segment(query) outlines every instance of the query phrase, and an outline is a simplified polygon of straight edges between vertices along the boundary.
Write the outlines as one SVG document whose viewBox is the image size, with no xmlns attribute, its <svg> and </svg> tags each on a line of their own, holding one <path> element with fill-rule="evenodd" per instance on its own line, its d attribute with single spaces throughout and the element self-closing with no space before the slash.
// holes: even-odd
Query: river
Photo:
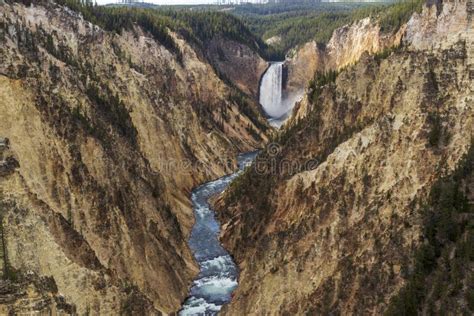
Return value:
<svg viewBox="0 0 474 316">
<path fill-rule="evenodd" d="M 213 196 L 222 193 L 237 176 L 241 173 L 245 166 L 253 162 L 257 152 L 243 154 L 238 156 L 239 170 L 235 173 L 204 184 L 193 190 L 191 198 L 195 217 L 195 222 L 190 236 L 189 245 L 200 268 L 200 272 L 192 285 L 189 296 L 185 301 L 178 315 L 217 315 L 224 304 L 230 302 L 232 294 L 238 283 L 238 269 L 232 258 L 219 242 L 220 223 L 216 220 L 214 212 L 207 201 Z M 287 118 L 299 96 L 284 100 L 282 94 L 283 62 L 272 62 L 261 80 L 260 89 L 260 103 L 267 116 L 270 124 L 279 128 Z"/>
<path fill-rule="evenodd" d="M 238 155 L 239 170 L 235 173 L 204 184 L 193 190 L 192 195 L 192 204 L 195 216 L 195 223 L 193 227 L 189 241 L 189 245 L 200 268 L 200 273 L 194 281 L 189 296 L 184 303 L 178 315 L 217 315 L 222 306 L 230 301 L 234 290 L 237 286 L 238 276 L 238 269 L 232 258 L 219 242 L 220 225 L 215 217 L 215 213 L 211 208 L 208 201 L 212 196 L 222 193 L 228 186 L 243 170 L 248 165 L 254 160 L 257 152 Z"/>
</svg>

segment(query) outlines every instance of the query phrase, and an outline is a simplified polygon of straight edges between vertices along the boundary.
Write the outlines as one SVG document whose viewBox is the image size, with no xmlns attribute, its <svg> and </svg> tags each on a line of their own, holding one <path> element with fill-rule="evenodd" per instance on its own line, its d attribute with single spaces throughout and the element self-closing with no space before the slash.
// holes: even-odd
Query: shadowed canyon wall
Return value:
<svg viewBox="0 0 474 316">
<path fill-rule="evenodd" d="M 209 55 L 211 60 L 215 63 L 218 70 L 227 78 L 241 90 L 245 93 L 257 99 L 260 79 L 263 74 L 268 67 L 268 63 L 263 59 L 254 51 L 247 46 L 233 41 L 220 38 L 214 38 L 209 45 Z"/>
<path fill-rule="evenodd" d="M 108 314 L 131 313 L 139 314 L 168 313 L 178 310 L 192 279 L 198 270 L 186 242 L 194 219 L 189 198 L 191 189 L 204 181 L 221 176 L 235 169 L 235 157 L 238 152 L 252 150 L 265 140 L 266 123 L 260 115 L 256 102 L 239 103 L 229 95 L 238 93 L 222 81 L 207 62 L 177 34 L 172 34 L 183 55 L 181 60 L 137 26 L 120 34 L 104 31 L 70 10 L 52 3 L 25 5 L 17 4 L 1 4 L 0 12 L 0 137 L 9 139 L 2 155 L 1 202 L 8 266 L 19 275 L 30 271 L 31 276 L 22 278 L 17 289 L 31 288 L 30 304 L 19 304 L 15 299 L 15 288 L 10 288 L 12 298 L 5 308 L 17 312 L 48 312 L 62 307 L 55 298 L 63 297 L 77 313 Z M 52 298 L 49 304 L 33 304 L 38 297 Z M 49 277 L 53 286 L 42 291 L 45 277 Z"/>
</svg>

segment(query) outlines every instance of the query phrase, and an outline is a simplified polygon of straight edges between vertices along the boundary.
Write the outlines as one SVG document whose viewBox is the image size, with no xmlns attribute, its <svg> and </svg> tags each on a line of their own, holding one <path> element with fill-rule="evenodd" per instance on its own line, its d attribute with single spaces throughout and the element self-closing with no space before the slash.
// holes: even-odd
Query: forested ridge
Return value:
<svg viewBox="0 0 474 316">
<path fill-rule="evenodd" d="M 275 37 L 279 37 L 271 47 L 272 52 L 276 55 L 283 55 L 296 46 L 300 45 L 312 40 L 323 45 L 329 41 L 335 29 L 367 17 L 371 17 L 379 21 L 382 31 L 388 33 L 395 31 L 411 17 L 412 13 L 421 11 L 423 0 L 409 0 L 391 4 L 337 3 L 319 3 L 307 4 L 303 3 L 275 5 L 267 7 L 263 6 L 247 6 L 237 7 L 232 13 L 242 18 L 251 31 L 265 40 Z"/>
<path fill-rule="evenodd" d="M 191 43 L 203 49 L 210 40 L 218 36 L 230 39 L 246 45 L 268 60 L 281 60 L 293 48 L 312 40 L 323 45 L 329 41 L 335 29 L 367 17 L 371 17 L 379 21 L 382 31 L 387 33 L 395 31 L 406 22 L 414 11 L 420 11 L 423 0 L 410 0 L 392 4 L 308 3 L 261 5 L 244 5 L 226 8 L 226 12 L 222 12 L 219 6 L 186 6 L 181 8 L 174 6 L 153 6 L 149 8 L 124 6 L 96 6 L 89 0 L 57 0 L 56 2 L 82 14 L 85 19 L 109 31 L 120 32 L 124 29 L 131 29 L 136 23 L 181 59 L 181 53 L 167 30 L 178 33 Z M 28 5 L 33 2 L 39 2 L 43 0 L 20 0 L 20 2 Z M 268 46 L 264 41 L 273 37 L 278 39 Z"/>
<path fill-rule="evenodd" d="M 134 24 L 139 25 L 144 31 L 148 32 L 163 45 L 181 59 L 181 54 L 169 31 L 176 32 L 190 43 L 196 45 L 201 49 L 205 48 L 207 42 L 218 36 L 233 40 L 246 45 L 263 56 L 267 56 L 267 47 L 265 43 L 248 29 L 240 19 L 232 15 L 215 11 L 200 11 L 167 9 L 159 10 L 138 7 L 118 6 L 98 6 L 87 0 L 57 0 L 56 3 L 66 6 L 73 10 L 82 14 L 84 19 L 107 30 L 119 33 L 123 30 L 131 30 Z M 32 3 L 41 3 L 42 0 L 21 0 L 15 1 L 28 5 Z"/>
</svg>

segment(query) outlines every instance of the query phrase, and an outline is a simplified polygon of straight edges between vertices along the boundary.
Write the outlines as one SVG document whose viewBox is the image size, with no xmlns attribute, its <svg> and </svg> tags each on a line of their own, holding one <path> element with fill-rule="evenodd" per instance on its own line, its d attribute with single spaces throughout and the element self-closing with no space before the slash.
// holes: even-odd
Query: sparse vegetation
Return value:
<svg viewBox="0 0 474 316">
<path fill-rule="evenodd" d="M 44 35 L 44 31 L 40 29 L 41 35 L 38 37 L 43 39 L 43 43 L 45 48 L 51 55 L 64 62 L 72 66 L 77 67 L 78 63 L 73 56 L 73 55 L 69 50 L 68 48 L 63 45 L 60 44 L 56 46 L 54 42 L 53 35 L 51 34 Z"/>
<path fill-rule="evenodd" d="M 245 95 L 236 89 L 233 89 L 229 95 L 228 100 L 233 103 L 237 104 L 239 111 L 247 116 L 258 129 L 265 132 L 268 128 L 260 119 L 262 116 L 254 106 L 252 106 L 252 102 L 250 101 L 248 96 Z"/>
<path fill-rule="evenodd" d="M 435 114 L 431 114 L 428 118 L 429 121 L 431 126 L 428 137 L 428 140 L 431 147 L 435 147 L 438 146 L 442 136 L 442 125 L 441 120 L 438 113 L 433 113 Z"/>
<path fill-rule="evenodd" d="M 316 72 L 316 73 L 313 78 L 309 83 L 309 97 L 310 101 L 314 104 L 317 100 L 321 93 L 324 86 L 331 83 L 334 83 L 337 77 L 338 73 L 338 72 L 334 70 L 330 70 L 327 72 Z"/>
<path fill-rule="evenodd" d="M 440 92 L 439 85 L 436 73 L 430 68 L 428 72 L 425 75 L 425 81 L 423 87 L 425 97 L 423 106 L 428 113 L 427 122 L 429 130 L 428 133 L 428 142 L 430 147 L 434 149 L 438 148 L 440 146 L 445 145 L 449 142 L 450 136 L 443 124 L 442 119 L 442 113 L 440 110 L 440 106 L 443 101 L 443 96 Z"/>
<path fill-rule="evenodd" d="M 421 313 L 423 307 L 432 308 L 431 315 L 438 308 L 437 314 L 443 314 L 444 307 L 454 311 L 464 299 L 471 312 L 474 312 L 472 301 L 474 287 L 470 270 L 474 261 L 474 208 L 467 198 L 467 194 L 474 184 L 474 148 L 472 144 L 468 153 L 453 174 L 441 179 L 433 186 L 428 203 L 424 206 L 424 241 L 415 254 L 412 273 L 410 273 L 406 284 L 392 300 L 386 315 L 415 315 Z M 405 271 L 411 271 L 406 266 Z"/>
<path fill-rule="evenodd" d="M 401 46 L 399 45 L 400 46 L 396 46 L 388 47 L 379 52 L 375 53 L 374 56 L 373 56 L 376 61 L 379 62 L 386 59 L 393 53 L 399 51 Z"/>
<path fill-rule="evenodd" d="M 136 143 L 137 132 L 132 122 L 128 111 L 125 105 L 118 95 L 113 93 L 106 85 L 98 86 L 94 84 L 90 84 L 87 88 L 86 94 L 90 100 L 97 105 L 97 108 L 109 122 L 111 125 L 116 127 L 120 135 L 130 140 L 132 144 Z"/>
<path fill-rule="evenodd" d="M 0 194 L 0 254 L 2 266 L 1 268 L 4 281 L 5 280 L 9 280 L 13 282 L 17 281 L 19 277 L 19 273 L 10 264 L 7 247 L 6 240 L 6 235 L 7 231 L 4 225 L 4 218 L 6 214 L 8 207 L 11 207 L 11 205 L 3 200 L 1 193 Z"/>
</svg>

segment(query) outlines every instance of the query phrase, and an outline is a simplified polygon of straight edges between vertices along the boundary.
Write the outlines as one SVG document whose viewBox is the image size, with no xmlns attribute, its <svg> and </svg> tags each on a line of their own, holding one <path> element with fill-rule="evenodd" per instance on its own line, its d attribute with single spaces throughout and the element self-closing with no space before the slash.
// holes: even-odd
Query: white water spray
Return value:
<svg viewBox="0 0 474 316">
<path fill-rule="evenodd" d="M 275 62 L 277 63 L 272 63 L 264 75 L 261 82 L 260 89 L 260 95 L 259 99 L 260 103 L 267 114 L 269 116 L 274 119 L 277 119 L 285 115 L 288 111 L 287 107 L 283 105 L 282 98 L 282 82 L 283 62 Z"/>
</svg>

